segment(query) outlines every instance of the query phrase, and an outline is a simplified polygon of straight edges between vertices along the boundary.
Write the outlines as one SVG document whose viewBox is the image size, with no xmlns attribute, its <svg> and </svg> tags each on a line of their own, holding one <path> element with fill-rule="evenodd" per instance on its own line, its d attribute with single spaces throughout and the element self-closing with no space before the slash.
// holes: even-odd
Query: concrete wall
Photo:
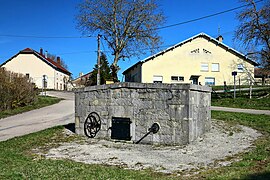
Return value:
<svg viewBox="0 0 270 180">
<path fill-rule="evenodd" d="M 75 93 L 75 115 L 76 133 L 83 135 L 84 133 L 84 122 L 90 112 L 97 112 L 101 118 L 102 123 L 101 128 L 96 137 L 110 139 L 111 135 L 111 130 L 110 130 L 112 117 L 123 117 L 131 119 L 130 131 L 132 136 L 131 141 L 137 142 L 148 130 L 154 122 L 158 122 L 161 128 L 159 132 L 155 134 L 151 134 L 142 141 L 145 143 L 170 144 L 178 144 L 182 145 L 194 141 L 196 138 L 209 130 L 211 125 L 211 114 L 210 107 L 211 97 L 210 88 L 206 86 L 199 86 L 191 84 L 153 84 L 131 83 L 119 83 L 115 84 L 95 86 L 78 89 Z"/>
</svg>

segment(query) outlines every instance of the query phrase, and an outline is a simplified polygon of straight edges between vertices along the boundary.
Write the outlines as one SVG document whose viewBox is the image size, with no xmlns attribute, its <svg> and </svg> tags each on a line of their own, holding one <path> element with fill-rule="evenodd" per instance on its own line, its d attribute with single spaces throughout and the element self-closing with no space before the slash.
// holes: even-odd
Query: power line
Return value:
<svg viewBox="0 0 270 180">
<path fill-rule="evenodd" d="M 72 39 L 87 38 L 94 38 L 97 36 L 42 36 L 26 35 L 18 35 L 4 34 L 0 34 L 1 37 L 8 37 L 23 38 L 40 38 L 40 39 L 44 38 L 51 39 Z"/>
<path fill-rule="evenodd" d="M 98 51 L 94 50 L 90 51 L 88 50 L 83 50 L 85 51 L 70 52 L 58 53 L 58 55 L 72 54 L 81 54 L 88 53 L 86 54 L 91 53 L 95 53 Z M 104 52 L 112 52 L 110 51 L 101 51 Z"/>
<path fill-rule="evenodd" d="M 149 30 L 158 30 L 172 27 L 181 25 L 197 21 L 208 18 L 222 14 L 229 12 L 234 11 L 238 9 L 240 9 L 244 7 L 250 6 L 251 4 L 251 3 L 249 4 L 240 6 L 230 9 L 220 12 L 208 15 L 193 19 L 177 23 L 169 25 L 156 28 L 152 29 Z M 257 1 L 254 2 L 257 3 L 264 1 L 262 0 L 259 0 Z M 146 31 L 148 31 L 147 29 Z"/>
<path fill-rule="evenodd" d="M 223 11 L 208 15 L 193 19 L 177 23 L 169 25 L 156 28 L 148 30 L 144 30 L 146 31 L 155 30 L 159 30 L 168 28 L 185 24 L 197 21 L 208 18 L 222 14 L 240 9 L 244 7 L 250 6 L 252 4 L 250 3 L 245 5 L 240 6 L 230 9 Z M 0 37 L 10 37 L 27 38 L 40 38 L 57 39 L 68 39 L 91 38 L 95 38 L 97 37 L 92 35 L 86 36 L 43 36 L 25 35 L 18 35 L 4 34 L 0 34 Z M 259 1 L 255 1 L 255 3 L 259 3 L 263 1 L 264 0 L 257 0 Z"/>
</svg>

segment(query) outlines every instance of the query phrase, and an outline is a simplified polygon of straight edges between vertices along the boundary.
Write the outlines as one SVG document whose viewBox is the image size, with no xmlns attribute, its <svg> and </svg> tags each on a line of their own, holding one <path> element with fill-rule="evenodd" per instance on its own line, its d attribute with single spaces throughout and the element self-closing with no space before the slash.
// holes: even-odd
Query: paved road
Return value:
<svg viewBox="0 0 270 180">
<path fill-rule="evenodd" d="M 211 106 L 211 110 L 223 111 L 232 112 L 239 112 L 253 114 L 261 114 L 270 115 L 270 111 L 268 110 L 261 110 L 247 109 L 233 108 L 223 107 Z"/>
<path fill-rule="evenodd" d="M 269 89 L 268 85 L 267 87 L 252 87 L 252 92 L 254 90 L 265 89 Z M 236 87 L 236 92 L 241 90 L 242 91 L 248 91 L 251 89 L 249 88 L 244 88 L 238 89 L 240 88 Z M 215 92 L 223 93 L 224 92 L 223 88 L 222 90 L 216 90 Z M 228 92 L 232 92 L 235 90 L 232 88 L 228 90 L 230 91 Z"/>
<path fill-rule="evenodd" d="M 74 122 L 74 94 L 71 92 L 59 92 L 51 91 L 46 94 L 53 96 L 60 97 L 65 99 L 56 104 L 24 113 L 16 115 L 6 118 L 0 120 L 0 142 L 14 137 L 23 135 L 42 130 L 59 125 L 63 125 Z"/>
</svg>

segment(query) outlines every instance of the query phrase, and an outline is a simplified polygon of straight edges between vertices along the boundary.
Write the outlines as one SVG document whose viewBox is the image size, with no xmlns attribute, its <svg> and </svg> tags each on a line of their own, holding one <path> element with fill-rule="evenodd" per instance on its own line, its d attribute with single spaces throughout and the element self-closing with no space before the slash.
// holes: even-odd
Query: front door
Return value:
<svg viewBox="0 0 270 180">
<path fill-rule="evenodd" d="M 192 83 L 198 85 L 198 78 L 193 77 L 195 78 L 192 79 Z"/>
</svg>

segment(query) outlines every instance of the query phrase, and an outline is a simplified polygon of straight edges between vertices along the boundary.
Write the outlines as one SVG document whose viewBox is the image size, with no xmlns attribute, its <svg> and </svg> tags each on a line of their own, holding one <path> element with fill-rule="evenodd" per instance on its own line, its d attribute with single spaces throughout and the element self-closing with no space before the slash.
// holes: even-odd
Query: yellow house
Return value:
<svg viewBox="0 0 270 180">
<path fill-rule="evenodd" d="M 57 57 L 57 62 L 53 61 L 52 59 L 48 58 L 46 52 L 44 55 L 42 49 L 38 52 L 30 48 L 26 48 L 15 55 L 6 61 L 2 64 L 0 66 L 6 68 L 6 70 L 25 75 L 29 78 L 30 81 L 34 83 L 39 88 L 43 88 L 59 90 L 66 90 L 71 73 L 60 65 L 60 59 L 61 58 Z"/>
<path fill-rule="evenodd" d="M 166 49 L 143 60 L 135 64 L 123 72 L 126 82 L 157 83 L 189 83 L 205 85 L 223 85 L 225 80 L 228 86 L 229 85 L 234 83 L 234 77 L 232 76 L 232 72 L 237 72 L 236 76 L 237 84 L 248 84 L 250 80 L 254 80 L 254 66 L 258 65 L 257 63 L 246 57 L 246 56 L 221 42 L 223 39 L 221 35 L 216 39 L 204 33 L 201 33 Z"/>
</svg>

